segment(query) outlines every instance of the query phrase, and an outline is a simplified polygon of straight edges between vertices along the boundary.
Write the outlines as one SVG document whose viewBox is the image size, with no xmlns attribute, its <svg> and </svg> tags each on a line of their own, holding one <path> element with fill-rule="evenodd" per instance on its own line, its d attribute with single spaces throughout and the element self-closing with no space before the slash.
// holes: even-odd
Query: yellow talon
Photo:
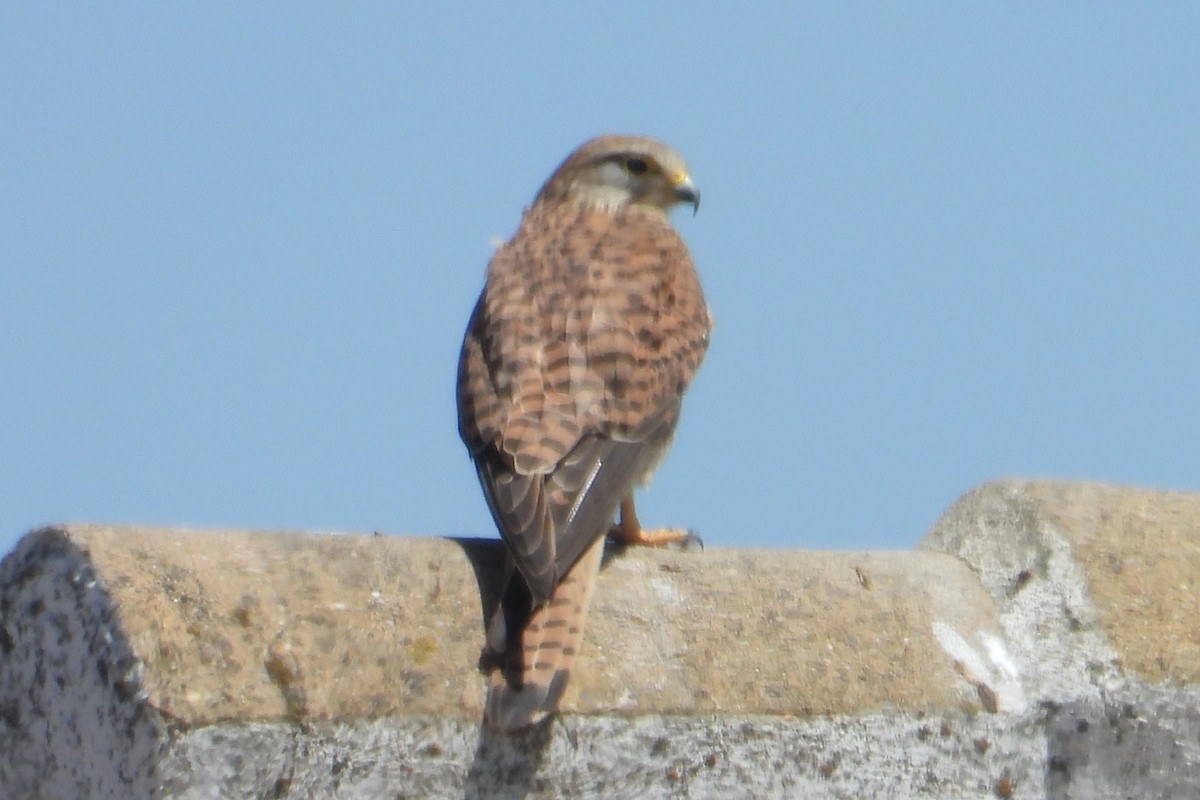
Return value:
<svg viewBox="0 0 1200 800">
<path fill-rule="evenodd" d="M 625 545 L 632 545 L 656 547 L 679 545 L 687 548 L 695 544 L 704 546 L 699 537 L 687 530 L 674 528 L 665 528 L 646 530 L 642 528 L 638 520 L 631 495 L 621 501 L 620 521 L 612 530 L 612 536 Z"/>
</svg>

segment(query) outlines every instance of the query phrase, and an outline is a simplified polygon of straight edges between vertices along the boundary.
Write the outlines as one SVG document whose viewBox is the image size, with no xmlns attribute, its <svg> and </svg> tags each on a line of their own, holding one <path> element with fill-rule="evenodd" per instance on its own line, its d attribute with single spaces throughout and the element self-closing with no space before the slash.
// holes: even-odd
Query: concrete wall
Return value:
<svg viewBox="0 0 1200 800">
<path fill-rule="evenodd" d="M 494 601 L 498 545 L 492 541 L 78 526 L 35 530 L 0 565 L 0 798 L 437 798 L 444 797 L 1159 798 L 1200 796 L 1200 629 L 1200 496 L 1063 482 L 1006 481 L 983 485 L 955 502 L 913 552 L 629 551 L 611 559 L 601 576 L 580 662 L 558 720 L 516 736 L 480 731 L 484 680 L 477 670 L 485 607 Z"/>
</svg>

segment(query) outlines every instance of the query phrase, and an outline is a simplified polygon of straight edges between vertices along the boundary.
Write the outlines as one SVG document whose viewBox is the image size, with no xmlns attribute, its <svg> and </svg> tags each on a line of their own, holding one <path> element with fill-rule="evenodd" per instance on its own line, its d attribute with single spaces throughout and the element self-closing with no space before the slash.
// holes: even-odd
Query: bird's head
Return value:
<svg viewBox="0 0 1200 800">
<path fill-rule="evenodd" d="M 631 206 L 654 207 L 664 213 L 676 204 L 685 202 L 698 211 L 700 195 L 681 156 L 667 145 L 647 136 L 606 135 L 588 141 L 576 148 L 548 179 L 538 194 L 538 201 L 565 201 L 612 211 Z"/>
</svg>

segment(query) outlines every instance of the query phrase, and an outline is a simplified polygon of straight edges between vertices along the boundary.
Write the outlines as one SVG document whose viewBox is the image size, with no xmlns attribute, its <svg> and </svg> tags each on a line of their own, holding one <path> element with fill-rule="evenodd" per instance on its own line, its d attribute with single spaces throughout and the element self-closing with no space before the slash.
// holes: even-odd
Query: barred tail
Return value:
<svg viewBox="0 0 1200 800">
<path fill-rule="evenodd" d="M 495 666 L 490 673 L 488 695 L 485 708 L 485 722 L 491 727 L 502 730 L 517 729 L 540 721 L 557 710 L 576 654 L 580 646 L 590 600 L 603 554 L 605 537 L 600 535 L 556 586 L 548 600 L 530 611 L 531 600 L 523 578 L 515 571 L 489 626 L 488 647 L 495 658 Z"/>
</svg>

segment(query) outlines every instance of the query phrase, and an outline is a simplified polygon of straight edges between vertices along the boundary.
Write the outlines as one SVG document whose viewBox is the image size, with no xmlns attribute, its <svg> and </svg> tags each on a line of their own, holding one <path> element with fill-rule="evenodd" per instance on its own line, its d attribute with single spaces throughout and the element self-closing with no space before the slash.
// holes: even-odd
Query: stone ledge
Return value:
<svg viewBox="0 0 1200 800">
<path fill-rule="evenodd" d="M 738 797 L 964 796 L 1063 797 L 1187 796 L 1200 777 L 1200 716 L 1196 712 L 1195 580 L 1200 579 L 1200 497 L 1073 483 L 1006 481 L 978 487 L 953 505 L 914 552 L 852 553 L 710 549 L 700 554 L 633 550 L 612 558 L 603 572 L 563 716 L 545 727 L 507 738 L 479 730 L 484 682 L 477 669 L 485 606 L 494 600 L 498 543 L 478 540 L 71 526 L 31 532 L 0 565 L 0 769 L 0 797 L 585 797 L 589 796 Z"/>
<path fill-rule="evenodd" d="M 1128 675 L 1149 682 L 1180 686 L 1200 684 L 1200 495 L 1073 482 L 1012 480 L 989 483 L 968 492 L 951 506 L 917 548 L 957 555 L 978 571 L 982 584 L 998 606 L 1011 639 L 1031 667 L 1040 663 L 1057 670 L 1056 662 L 1036 653 L 1051 643 L 1070 661 L 1068 651 L 1088 659 L 1088 665 L 1074 664 L 1117 681 Z"/>
</svg>

